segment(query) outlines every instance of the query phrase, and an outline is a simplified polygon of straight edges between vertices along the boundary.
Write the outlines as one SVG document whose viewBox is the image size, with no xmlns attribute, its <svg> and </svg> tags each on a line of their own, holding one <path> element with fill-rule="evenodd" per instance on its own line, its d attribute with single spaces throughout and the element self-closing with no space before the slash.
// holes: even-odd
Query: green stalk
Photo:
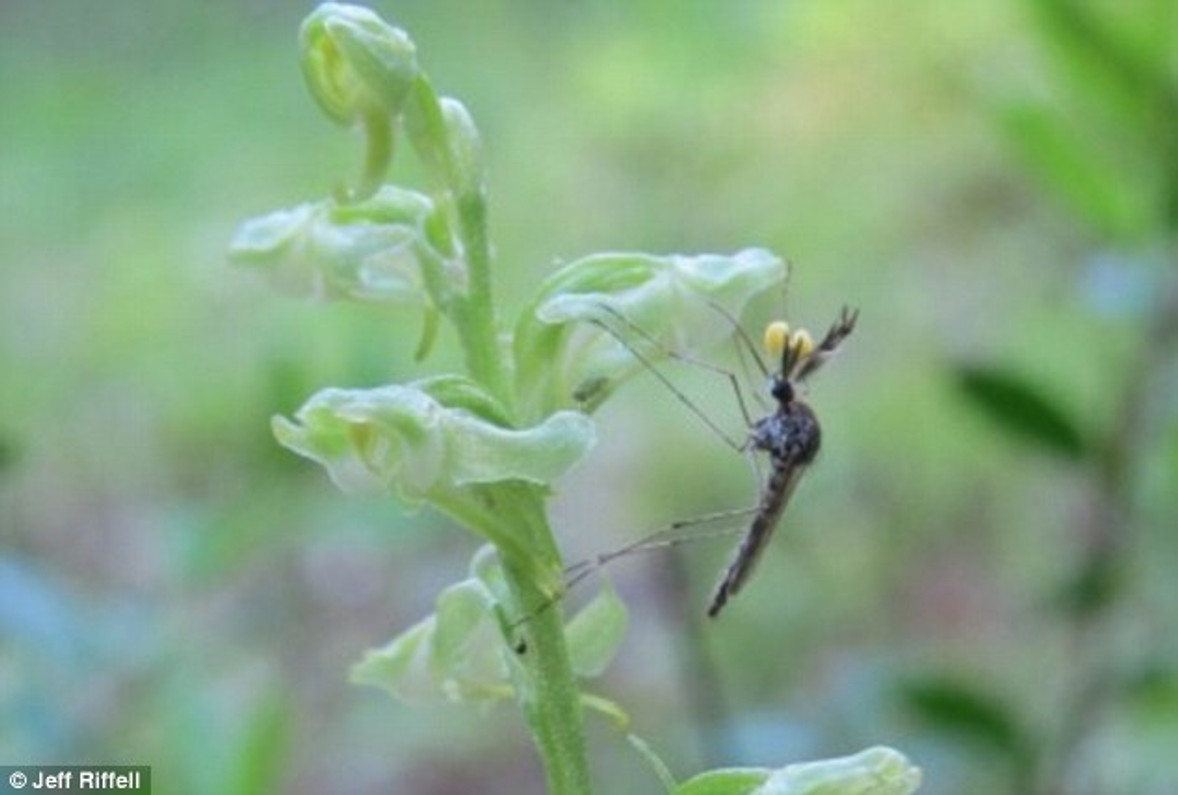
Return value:
<svg viewBox="0 0 1178 795">
<path fill-rule="evenodd" d="M 572 668 L 565 636 L 562 611 L 551 608 L 552 592 L 536 574 L 535 566 L 504 559 L 504 578 L 522 614 L 529 617 L 526 623 L 526 644 L 519 653 L 519 660 L 527 671 L 526 677 L 516 677 L 517 698 L 526 716 L 535 743 L 542 760 L 550 795 L 591 795 L 581 696 Z M 555 549 L 554 538 L 540 508 L 530 512 L 531 539 Z"/>
<path fill-rule="evenodd" d="M 528 675 L 517 678 L 517 694 L 542 760 L 550 795 L 591 795 L 581 701 L 565 638 L 562 612 L 550 608 L 554 587 L 560 587 L 561 560 L 555 538 L 547 522 L 542 499 L 534 489 L 522 487 L 497 508 L 526 529 L 530 548 L 525 559 L 499 547 L 505 579 L 522 616 L 527 616 L 527 646 L 521 657 Z M 487 232 L 487 205 L 480 179 L 474 186 L 470 180 L 459 179 L 450 163 L 444 171 L 457 211 L 457 225 L 468 270 L 468 292 L 457 300 L 452 315 L 459 334 L 470 375 L 504 403 L 511 412 L 515 402 L 505 361 L 507 353 L 500 347 L 492 287 L 492 258 Z M 423 99 L 436 105 L 436 96 L 430 91 Z M 542 576 L 549 567 L 556 574 L 551 578 Z M 429 112 L 427 118 L 438 119 L 441 113 Z"/>
<path fill-rule="evenodd" d="M 580 691 L 574 674 L 565 637 L 562 610 L 549 608 L 562 585 L 563 566 L 556 541 L 545 516 L 542 491 L 530 485 L 506 483 L 486 487 L 483 501 L 494 518 L 460 503 L 441 506 L 469 526 L 485 528 L 485 536 L 494 543 L 503 566 L 504 578 L 522 622 L 527 637 L 526 646 L 519 659 L 527 673 L 516 677 L 516 691 L 542 761 L 551 795 L 591 795 Z M 472 375 L 490 388 L 491 379 L 500 378 L 505 389 L 507 374 L 496 346 L 492 310 L 484 303 L 462 300 L 453 315 Z M 523 545 L 504 542 L 517 534 L 490 532 L 491 528 L 503 525 L 525 529 Z M 480 294 L 489 302 L 489 289 L 480 288 Z"/>
<path fill-rule="evenodd" d="M 355 201 L 362 201 L 371 197 L 379 190 L 391 163 L 393 152 L 392 128 L 387 113 L 372 111 L 363 114 L 362 121 L 366 142 L 365 160 L 359 185 L 351 199 Z"/>
<path fill-rule="evenodd" d="M 517 694 L 542 760 L 550 795 L 591 795 L 579 688 L 575 679 L 565 638 L 562 611 L 550 609 L 554 589 L 535 564 L 539 561 L 555 570 L 557 587 L 562 566 L 554 536 L 544 514 L 543 501 L 531 490 L 522 489 L 499 510 L 521 514 L 515 520 L 528 530 L 529 549 L 525 560 L 500 547 L 505 579 L 522 616 L 528 616 L 526 649 L 521 656 L 528 673 L 524 681 L 517 681 Z M 470 273 L 469 293 L 454 313 L 471 375 L 504 401 L 511 395 L 503 354 L 498 345 L 490 276 L 491 263 L 485 223 L 485 203 L 482 195 L 458 196 L 459 227 Z"/>
<path fill-rule="evenodd" d="M 443 189 L 454 203 L 457 229 L 468 271 L 468 290 L 464 296 L 456 296 L 454 303 L 440 302 L 443 309 L 449 309 L 465 353 L 467 368 L 472 377 L 494 394 L 510 410 L 514 403 L 503 350 L 499 346 L 492 285 L 493 264 L 487 231 L 487 203 L 481 173 L 464 172 L 462 163 L 455 156 L 439 99 L 426 77 L 420 74 L 414 84 L 407 121 L 409 136 L 431 175 L 436 187 Z"/>
<path fill-rule="evenodd" d="M 486 229 L 486 198 L 480 193 L 469 193 L 456 197 L 460 235 L 466 255 L 469 280 L 469 291 L 459 311 L 462 320 L 459 325 L 468 368 L 473 378 L 481 383 L 511 411 L 515 407 L 505 362 L 507 353 L 499 346 L 498 326 L 495 318 L 491 277 L 492 264 Z"/>
</svg>

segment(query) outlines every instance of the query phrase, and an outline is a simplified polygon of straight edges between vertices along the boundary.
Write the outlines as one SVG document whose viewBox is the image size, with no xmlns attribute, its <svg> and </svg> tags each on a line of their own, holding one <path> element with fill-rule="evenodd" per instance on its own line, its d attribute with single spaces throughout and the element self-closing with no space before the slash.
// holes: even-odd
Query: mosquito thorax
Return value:
<svg viewBox="0 0 1178 795">
<path fill-rule="evenodd" d="M 754 448 L 768 452 L 775 467 L 785 464 L 806 466 L 813 461 L 821 447 L 821 429 L 813 410 L 802 401 L 783 401 L 778 411 L 763 418 L 755 424 L 750 438 Z"/>
</svg>

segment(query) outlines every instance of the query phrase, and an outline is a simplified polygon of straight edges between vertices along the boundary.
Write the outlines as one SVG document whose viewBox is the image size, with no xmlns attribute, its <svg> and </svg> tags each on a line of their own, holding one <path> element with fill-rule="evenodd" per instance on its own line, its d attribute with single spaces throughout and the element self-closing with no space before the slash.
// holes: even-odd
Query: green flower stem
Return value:
<svg viewBox="0 0 1178 795">
<path fill-rule="evenodd" d="M 518 658 L 528 671 L 522 682 L 517 682 L 517 695 L 526 716 L 543 763 L 550 795 L 587 795 L 591 794 L 580 691 L 574 676 L 565 636 L 562 611 L 551 608 L 552 593 L 536 575 L 534 566 L 504 559 L 503 571 L 506 583 L 523 615 L 528 617 L 526 625 L 526 646 Z M 551 545 L 554 537 L 541 511 L 532 512 L 531 537 L 544 536 Z"/>
<path fill-rule="evenodd" d="M 548 608 L 561 582 L 562 563 L 554 537 L 545 517 L 542 496 L 534 489 L 520 485 L 518 490 L 504 486 L 496 487 L 496 509 L 502 521 L 511 521 L 524 530 L 529 548 L 524 554 L 498 544 L 506 582 L 521 615 L 526 617 L 527 647 L 520 659 L 527 673 L 517 684 L 517 692 L 543 763 L 550 795 L 587 795 L 591 792 L 580 695 L 568 651 L 561 610 Z M 454 295 L 442 280 L 438 262 L 427 267 L 426 286 L 455 324 L 470 375 L 512 412 L 514 404 L 505 351 L 500 348 L 492 284 L 493 260 L 487 232 L 487 203 L 481 175 L 465 169 L 454 151 L 440 101 L 424 76 L 418 76 L 411 100 L 414 104 L 409 129 L 419 155 L 441 184 L 439 206 L 451 201 L 456 215 L 456 230 L 467 269 L 468 280 L 466 294 Z"/>
<path fill-rule="evenodd" d="M 526 554 L 518 556 L 498 547 L 504 579 L 517 612 L 519 638 L 506 637 L 512 647 L 520 640 L 524 641 L 523 652 L 512 651 L 523 672 L 514 677 L 517 698 L 527 720 L 547 777 L 549 795 L 591 795 L 583 716 L 582 695 L 574 673 L 568 647 L 562 611 L 554 608 L 553 601 L 563 586 L 563 568 L 555 538 L 544 514 L 545 491 L 521 482 L 504 482 L 486 488 L 495 494 L 499 522 L 511 522 L 528 544 Z"/>
<path fill-rule="evenodd" d="M 440 296 L 434 296 L 440 307 L 449 313 L 455 324 L 465 354 L 468 373 L 511 410 L 514 403 L 503 352 L 500 348 L 497 321 L 495 316 L 491 272 L 493 264 L 487 232 L 487 205 L 481 178 L 472 179 L 470 174 L 463 174 L 449 143 L 449 134 L 439 98 L 424 75 L 419 75 L 414 82 L 407 119 L 409 137 L 442 195 L 435 197 L 441 207 L 451 202 L 456 211 L 457 232 L 468 271 L 468 290 L 465 296 L 451 302 Z"/>
<path fill-rule="evenodd" d="M 530 562 L 534 560 L 527 549 L 523 548 L 512 534 L 500 530 L 501 521 L 485 509 L 462 501 L 452 500 L 436 502 L 437 507 L 466 527 L 481 529 L 485 538 L 493 545 L 503 560 L 521 560 Z M 532 578 L 537 579 L 536 567 L 533 562 L 530 568 Z"/>
<path fill-rule="evenodd" d="M 391 164 L 393 153 L 393 142 L 392 127 L 387 113 L 373 110 L 364 114 L 362 122 L 366 141 L 366 149 L 364 167 L 358 187 L 351 197 L 351 201 L 362 201 L 372 197 L 380 188 Z"/>
<path fill-rule="evenodd" d="M 470 282 L 468 295 L 460 303 L 458 311 L 462 318 L 460 327 L 470 375 L 481 383 L 511 411 L 515 406 L 505 363 L 506 355 L 499 345 L 498 325 L 495 317 L 491 278 L 492 260 L 486 232 L 486 198 L 480 193 L 457 196 L 460 236 L 465 250 Z"/>
<path fill-rule="evenodd" d="M 419 74 L 411 87 L 405 118 L 409 137 L 426 167 L 426 171 L 438 186 L 446 186 L 454 183 L 449 155 L 443 143 L 446 139 L 446 130 L 438 97 L 425 74 Z"/>
</svg>

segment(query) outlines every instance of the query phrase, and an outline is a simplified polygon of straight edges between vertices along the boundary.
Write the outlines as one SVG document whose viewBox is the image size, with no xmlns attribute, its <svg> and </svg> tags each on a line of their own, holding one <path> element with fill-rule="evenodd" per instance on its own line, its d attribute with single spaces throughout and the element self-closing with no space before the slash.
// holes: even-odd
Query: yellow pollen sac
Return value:
<svg viewBox="0 0 1178 795">
<path fill-rule="evenodd" d="M 795 357 L 799 360 L 808 356 L 812 353 L 814 346 L 813 339 L 807 330 L 803 329 L 797 329 L 790 337 L 789 345 Z"/>
<path fill-rule="evenodd" d="M 780 359 L 790 340 L 790 332 L 788 324 L 783 321 L 775 321 L 768 324 L 764 333 L 764 348 L 768 355 L 775 360 Z"/>
</svg>

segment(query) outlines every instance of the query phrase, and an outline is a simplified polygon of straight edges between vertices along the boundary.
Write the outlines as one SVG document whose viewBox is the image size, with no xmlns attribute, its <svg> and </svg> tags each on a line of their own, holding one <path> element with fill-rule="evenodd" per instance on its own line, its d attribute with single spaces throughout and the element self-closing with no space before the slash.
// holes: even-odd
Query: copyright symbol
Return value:
<svg viewBox="0 0 1178 795">
<path fill-rule="evenodd" d="M 27 783 L 27 777 L 21 771 L 17 771 L 10 774 L 8 781 L 10 785 L 13 789 L 23 789 Z"/>
</svg>

